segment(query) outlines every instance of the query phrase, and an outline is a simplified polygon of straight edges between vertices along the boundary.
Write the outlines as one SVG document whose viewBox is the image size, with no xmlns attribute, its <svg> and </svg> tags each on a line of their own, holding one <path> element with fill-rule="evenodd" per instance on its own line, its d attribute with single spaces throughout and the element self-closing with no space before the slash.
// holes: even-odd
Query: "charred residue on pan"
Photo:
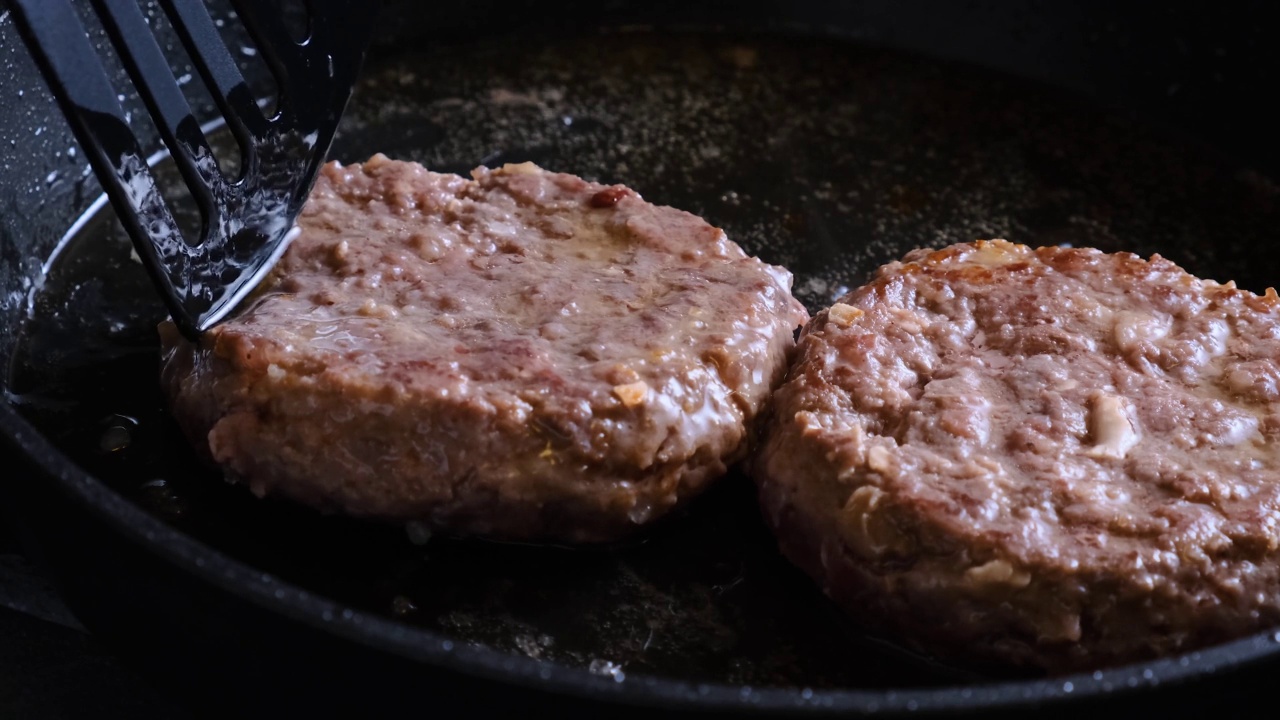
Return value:
<svg viewBox="0 0 1280 720">
<path fill-rule="evenodd" d="M 795 271 L 797 295 L 814 310 L 913 247 L 997 236 L 1034 244 L 1070 243 L 1167 255 L 1195 273 L 1259 290 L 1276 281 L 1280 255 L 1262 252 L 1277 222 L 1277 186 L 1257 174 L 1220 163 L 1193 146 L 1039 88 L 974 70 L 828 40 L 630 33 L 557 38 L 498 38 L 372 59 L 333 154 L 352 162 L 379 151 L 448 171 L 527 160 L 601 181 L 627 183 L 652 200 L 701 214 L 752 252 Z M 625 547 L 587 551 L 507 546 L 434 538 L 419 546 L 405 531 L 316 514 L 284 503 L 258 500 L 201 468 L 164 413 L 158 387 L 155 324 L 163 313 L 123 236 L 106 214 L 89 223 L 58 261 L 38 298 L 13 370 L 14 402 L 79 462 L 148 509 L 211 545 L 289 581 L 371 612 L 538 659 L 570 663 L 618 679 L 645 673 L 759 686 L 872 687 L 939 684 L 961 677 L 863 637 L 781 558 L 759 519 L 749 483 L 737 474 L 685 512 Z"/>
</svg>

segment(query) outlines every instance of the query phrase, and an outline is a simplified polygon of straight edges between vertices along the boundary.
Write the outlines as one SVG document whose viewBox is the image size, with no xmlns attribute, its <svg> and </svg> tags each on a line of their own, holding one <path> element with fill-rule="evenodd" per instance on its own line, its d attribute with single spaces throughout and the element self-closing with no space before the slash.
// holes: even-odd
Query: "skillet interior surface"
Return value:
<svg viewBox="0 0 1280 720">
<path fill-rule="evenodd" d="M 913 248 L 988 237 L 1038 244 L 1069 243 L 1168 256 L 1194 273 L 1260 291 L 1275 280 L 1280 256 L 1260 251 L 1276 224 L 1277 186 L 1257 173 L 1220 161 L 1205 149 L 1030 84 L 963 67 L 826 39 L 693 33 L 610 32 L 569 37 L 504 37 L 373 57 L 330 156 L 353 162 L 379 151 L 445 172 L 526 160 L 595 180 L 627 183 L 651 201 L 699 213 L 753 253 L 796 273 L 796 295 L 814 311 L 866 278 L 879 265 Z M 11 402 L 85 469 L 178 529 L 254 567 L 359 609 L 520 655 L 578 666 L 619 680 L 632 673 L 738 685 L 837 688 L 919 687 L 982 681 L 981 677 L 919 659 L 852 628 L 779 554 L 759 518 L 749 481 L 737 474 L 678 516 L 624 546 L 595 550 L 538 548 L 436 538 L 418 546 L 403 530 L 355 522 L 253 497 L 199 466 L 162 408 L 155 327 L 164 313 L 109 211 L 93 217 L 63 245 L 35 299 L 10 370 Z M 176 173 L 164 165 L 160 173 L 176 187 Z"/>
</svg>

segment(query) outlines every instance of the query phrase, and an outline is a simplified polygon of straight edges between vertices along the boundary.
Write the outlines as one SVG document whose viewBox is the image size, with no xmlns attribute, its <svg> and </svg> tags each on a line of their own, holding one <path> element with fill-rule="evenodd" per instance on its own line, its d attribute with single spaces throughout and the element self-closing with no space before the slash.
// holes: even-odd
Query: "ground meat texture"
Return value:
<svg viewBox="0 0 1280 720">
<path fill-rule="evenodd" d="M 914 252 L 812 319 L 799 340 L 796 361 L 775 397 L 775 416 L 754 466 L 765 513 L 785 553 L 866 626 L 946 659 L 1063 671 L 1093 668 L 1195 648 L 1280 624 L 1280 301 L 1272 289 L 1263 296 L 1193 277 L 1165 259 L 1059 247 L 1033 249 L 1001 241 Z"/>
<path fill-rule="evenodd" d="M 260 495 L 281 495 L 324 510 L 392 521 L 419 521 L 436 530 L 509 539 L 582 542 L 613 540 L 662 515 L 721 475 L 746 452 L 749 428 L 783 375 L 796 328 L 808 317 L 790 293 L 790 273 L 749 257 L 720 230 L 686 212 L 648 204 L 626 187 L 600 185 L 526 164 L 475 170 L 472 180 L 377 156 L 363 164 L 326 166 L 299 220 L 301 232 L 247 308 L 191 345 L 163 324 L 163 382 L 184 432 L 229 474 Z"/>
</svg>

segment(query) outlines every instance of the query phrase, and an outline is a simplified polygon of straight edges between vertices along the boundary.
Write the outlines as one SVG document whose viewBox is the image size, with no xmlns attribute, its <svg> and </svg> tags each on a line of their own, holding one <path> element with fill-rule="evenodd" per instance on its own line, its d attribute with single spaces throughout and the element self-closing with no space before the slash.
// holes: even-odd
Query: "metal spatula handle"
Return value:
<svg viewBox="0 0 1280 720">
<path fill-rule="evenodd" d="M 225 177 L 136 0 L 91 0 L 194 200 L 201 217 L 199 237 L 185 238 L 162 197 L 109 78 L 70 0 L 11 0 L 19 26 L 97 176 L 180 330 L 192 340 L 223 317 L 247 294 L 281 254 L 329 146 L 358 73 L 379 3 L 366 0 L 309 0 L 307 37 L 296 40 L 262 0 L 231 1 L 275 78 L 279 91 L 277 111 L 269 117 L 256 101 L 201 0 L 160 0 L 170 21 L 241 147 L 241 176 Z"/>
</svg>

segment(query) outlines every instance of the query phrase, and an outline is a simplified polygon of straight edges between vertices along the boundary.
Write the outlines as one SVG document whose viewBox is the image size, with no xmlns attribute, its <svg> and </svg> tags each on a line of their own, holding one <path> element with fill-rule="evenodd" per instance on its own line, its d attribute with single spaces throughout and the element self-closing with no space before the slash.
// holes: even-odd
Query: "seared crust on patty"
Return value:
<svg viewBox="0 0 1280 720">
<path fill-rule="evenodd" d="M 808 317 L 789 293 L 790 274 L 748 256 L 718 229 L 687 213 L 646 203 L 636 193 L 525 165 L 476 170 L 472 180 L 377 156 L 362 165 L 327 165 L 299 221 L 301 232 L 248 308 L 191 345 L 165 325 L 163 380 L 176 416 L 194 442 L 258 494 L 282 495 L 322 509 L 393 521 L 420 521 L 437 530 L 520 540 L 599 541 L 621 537 L 695 494 L 746 452 L 747 430 L 784 372 L 795 329 Z"/>
<path fill-rule="evenodd" d="M 777 531 L 784 552 L 864 625 L 945 658 L 1066 670 L 1097 667 L 1187 650 L 1273 626 L 1280 616 L 1280 299 L 1194 278 L 1168 260 L 1094 250 L 979 242 L 914 253 L 881 269 L 874 280 L 815 316 L 801 335 L 795 363 L 775 396 L 774 417 L 754 466 L 766 518 Z"/>
</svg>

